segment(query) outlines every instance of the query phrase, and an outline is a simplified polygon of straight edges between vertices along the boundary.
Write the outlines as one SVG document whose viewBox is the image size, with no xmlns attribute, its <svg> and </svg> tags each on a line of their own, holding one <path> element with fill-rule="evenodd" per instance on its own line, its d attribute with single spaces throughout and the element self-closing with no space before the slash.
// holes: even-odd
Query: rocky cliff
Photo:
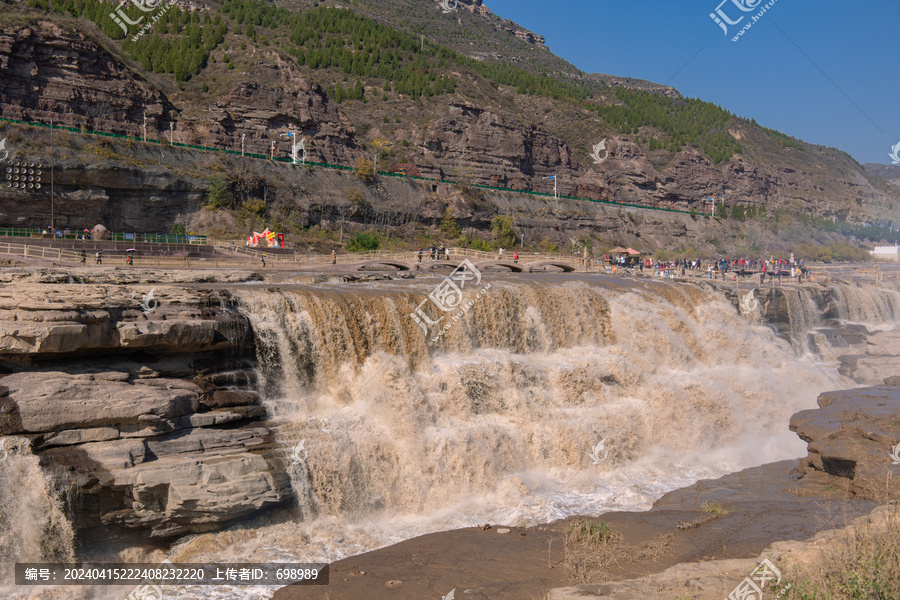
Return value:
<svg viewBox="0 0 900 600">
<path fill-rule="evenodd" d="M 260 177 L 249 181 L 240 173 L 254 170 L 246 159 L 226 165 L 220 153 L 193 153 L 165 146 L 168 141 L 263 155 L 287 156 L 291 144 L 281 135 L 291 130 L 305 139 L 309 160 L 353 167 L 360 158 L 374 159 L 373 141 L 388 142 L 378 168 L 392 170 L 402 162 L 416 164 L 423 175 L 476 184 L 552 193 L 545 176 L 556 175 L 559 194 L 666 208 L 707 210 L 706 198 L 723 195 L 727 204 L 753 204 L 830 216 L 857 224 L 884 220 L 898 205 L 897 193 L 870 176 L 845 153 L 801 143 L 786 147 L 746 120 L 730 119 L 728 132 L 745 150 L 718 164 L 691 144 L 675 152 L 648 149 L 647 138 L 664 134 L 646 126 L 637 134 L 621 134 L 581 104 L 544 95 L 521 94 L 515 86 L 498 85 L 462 67 L 446 75 L 456 81 L 457 92 L 414 99 L 363 77 L 366 100 L 333 101 L 323 88 L 350 79 L 331 70 L 302 66 L 278 44 L 247 44 L 243 35 L 228 35 L 229 50 L 216 48 L 201 75 L 177 84 L 170 76 L 146 72 L 89 22 L 25 11 L 0 24 L 0 117 L 143 137 L 146 116 L 147 138 L 164 142 L 161 146 L 127 142 L 124 147 L 106 138 L 61 133 L 51 140 L 44 129 L 4 124 L 0 132 L 13 159 L 48 161 L 47 145 L 53 144 L 61 154 L 55 159 L 75 158 L 62 166 L 56 181 L 68 201 L 56 206 L 57 214 L 66 217 L 90 213 L 115 229 L 168 230 L 180 215 L 197 213 L 212 177 L 226 178 L 241 201 L 259 198 L 269 210 L 274 204 L 302 210 L 304 193 L 330 193 L 327 176 L 318 171 L 306 190 L 288 186 L 272 194 L 280 173 L 262 168 Z M 0 192 L 0 225 L 43 226 L 50 212 L 48 188 L 29 196 L 4 187 Z M 680 101 L 674 89 L 626 79 L 597 77 L 592 85 L 610 85 L 591 99 L 598 104 L 619 102 L 608 90 L 615 87 L 647 90 Z M 484 5 L 474 1 L 460 4 L 470 18 L 488 19 Z M 594 164 L 589 151 L 603 139 L 608 153 L 602 163 Z M 503 203 L 494 201 L 482 220 L 489 221 Z M 366 201 L 377 208 L 387 208 L 379 197 L 367 195 Z M 556 242 L 580 235 L 571 229 Z M 145 209 L 150 216 L 140 220 L 135 213 Z M 444 199 L 446 205 L 458 202 L 458 195 Z M 583 205 L 573 205 L 574 211 L 591 212 Z"/>
<path fill-rule="evenodd" d="M 896 446 L 900 449 L 900 392 L 897 387 L 880 386 L 863 389 L 828 392 L 818 398 L 819 409 L 803 411 L 792 416 L 790 428 L 808 443 L 808 456 L 799 462 L 798 473 L 803 479 L 802 492 L 807 493 L 816 488 L 845 490 L 856 497 L 887 503 L 896 497 L 900 489 L 900 483 L 892 477 L 900 461 L 894 458 L 891 451 Z"/>
<path fill-rule="evenodd" d="M 164 93 L 133 71 L 119 54 L 100 45 L 97 33 L 93 34 L 47 20 L 36 20 L 0 27 L 0 114 L 3 118 L 48 123 L 52 120 L 59 125 L 138 135 L 144 114 L 160 123 L 175 119 L 175 109 Z M 10 140 L 8 149 L 14 149 L 15 144 Z"/>
<path fill-rule="evenodd" d="M 246 321 L 230 305 L 228 293 L 202 284 L 218 278 L 201 274 L 163 285 L 154 284 L 162 275 L 150 272 L 139 276 L 102 276 L 23 271 L 5 274 L 6 289 L 0 293 L 0 359 L 6 372 L 0 390 L 0 433 L 26 438 L 44 469 L 65 488 L 74 525 L 86 535 L 100 537 L 128 531 L 145 531 L 157 538 L 218 528 L 233 520 L 290 501 L 290 486 L 256 393 L 252 356 L 253 346 Z M 249 274 L 219 277 L 220 281 L 244 281 Z"/>
</svg>

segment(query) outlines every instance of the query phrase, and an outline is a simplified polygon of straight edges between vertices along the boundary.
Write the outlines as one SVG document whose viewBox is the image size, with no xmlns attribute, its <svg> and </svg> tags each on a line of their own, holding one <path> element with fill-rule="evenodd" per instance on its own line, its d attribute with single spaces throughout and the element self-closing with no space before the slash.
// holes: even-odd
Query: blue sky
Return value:
<svg viewBox="0 0 900 600">
<path fill-rule="evenodd" d="M 546 37 L 549 49 L 586 72 L 599 72 L 639 78 L 672 85 L 685 95 L 713 102 L 732 112 L 807 141 L 843 149 L 863 164 L 869 162 L 892 163 L 888 155 L 900 138 L 900 78 L 896 67 L 900 34 L 900 0 L 871 0 L 857 4 L 832 0 L 777 0 L 736 43 L 730 40 L 769 0 L 726 0 L 721 9 L 732 22 L 746 15 L 740 24 L 729 27 L 729 36 L 709 17 L 722 0 L 653 1 L 627 0 L 484 0 L 492 11 Z M 741 12 L 732 1 L 759 7 L 751 12 Z"/>
</svg>

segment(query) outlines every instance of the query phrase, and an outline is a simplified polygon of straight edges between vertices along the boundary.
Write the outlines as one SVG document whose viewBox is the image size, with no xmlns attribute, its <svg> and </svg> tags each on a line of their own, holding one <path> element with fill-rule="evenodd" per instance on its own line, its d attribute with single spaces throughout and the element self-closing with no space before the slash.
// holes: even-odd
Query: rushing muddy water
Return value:
<svg viewBox="0 0 900 600">
<path fill-rule="evenodd" d="M 690 284 L 601 280 L 495 277 L 486 292 L 467 291 L 471 305 L 438 340 L 411 317 L 441 277 L 370 284 L 237 288 L 233 294 L 255 330 L 261 387 L 293 484 L 297 505 L 225 531 L 182 538 L 167 555 L 174 562 L 329 561 L 432 531 L 483 523 L 534 524 L 572 515 L 645 508 L 667 491 L 731 471 L 806 454 L 805 444 L 786 428 L 791 414 L 814 406 L 820 391 L 856 385 L 836 373 L 835 350 L 821 337 L 811 346 L 809 332 L 821 324 L 821 293 L 807 288 L 786 295 L 789 334 L 779 336 L 754 312 L 744 315 L 719 291 Z M 839 318 L 889 326 L 900 317 L 900 294 L 833 285 L 829 297 L 837 299 Z M 71 551 L 70 534 L 54 515 L 58 503 L 46 487 L 40 500 L 5 501 L 4 520 L 32 519 L 55 538 L 58 555 Z M 166 598 L 268 598 L 272 591 L 265 588 L 166 588 Z M 5 481 L 13 465 L 34 482 L 34 459 L 24 451 L 2 466 Z M 39 559 L 43 551 L 22 539 L 20 560 Z M 131 590 L 97 590 L 96 598 L 124 598 Z M 430 311 L 430 322 L 455 314 Z"/>
</svg>

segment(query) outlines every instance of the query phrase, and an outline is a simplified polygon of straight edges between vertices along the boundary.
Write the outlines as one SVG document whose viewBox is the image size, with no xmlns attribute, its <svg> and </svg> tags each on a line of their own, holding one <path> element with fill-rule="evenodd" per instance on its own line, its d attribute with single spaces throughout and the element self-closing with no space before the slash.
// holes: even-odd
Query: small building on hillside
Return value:
<svg viewBox="0 0 900 600">
<path fill-rule="evenodd" d="M 895 245 L 893 246 L 876 246 L 874 250 L 871 253 L 874 259 L 879 260 L 900 261 L 900 246 Z"/>
</svg>

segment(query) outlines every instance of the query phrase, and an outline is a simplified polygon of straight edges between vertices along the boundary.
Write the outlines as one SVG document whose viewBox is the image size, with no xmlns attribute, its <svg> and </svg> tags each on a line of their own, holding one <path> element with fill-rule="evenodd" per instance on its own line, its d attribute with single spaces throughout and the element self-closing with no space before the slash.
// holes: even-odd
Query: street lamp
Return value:
<svg viewBox="0 0 900 600">
<path fill-rule="evenodd" d="M 556 175 L 552 175 L 550 176 L 542 177 L 542 179 L 547 180 L 545 179 L 553 180 L 554 184 L 554 198 L 558 200 L 557 183 L 557 177 Z"/>
<path fill-rule="evenodd" d="M 307 152 L 305 146 L 305 140 L 301 139 L 299 140 L 293 131 L 282 133 L 281 136 L 290 138 L 292 142 L 292 151 L 291 149 L 292 163 L 295 165 L 305 161 L 307 157 Z M 302 157 L 298 158 L 298 151 L 302 151 Z"/>
</svg>

